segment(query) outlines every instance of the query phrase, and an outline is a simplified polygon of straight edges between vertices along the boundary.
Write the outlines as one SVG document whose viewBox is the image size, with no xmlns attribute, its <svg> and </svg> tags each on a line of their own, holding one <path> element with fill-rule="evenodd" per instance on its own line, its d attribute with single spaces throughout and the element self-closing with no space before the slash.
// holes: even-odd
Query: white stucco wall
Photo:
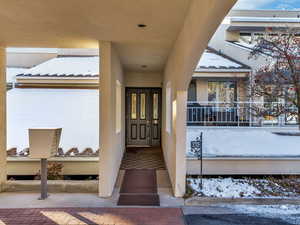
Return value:
<svg viewBox="0 0 300 225">
<path fill-rule="evenodd" d="M 99 164 L 100 168 L 99 175 L 99 195 L 102 197 L 107 197 L 111 196 L 117 177 L 125 148 L 125 93 L 123 69 L 119 59 L 119 57 L 112 43 L 111 42 L 99 41 L 101 62 L 100 69 L 100 88 L 101 92 L 100 99 L 100 143 Z M 121 117 L 121 123 L 122 121 L 120 132 L 117 131 L 116 120 L 116 113 L 117 109 L 116 98 L 116 93 L 117 81 L 122 85 L 121 110 L 120 109 Z"/>
<path fill-rule="evenodd" d="M 1 188 L 3 184 L 6 180 L 6 53 L 5 48 L 1 47 L 0 48 L 0 107 L 0 158 L 0 193 L 2 188 Z"/>
<path fill-rule="evenodd" d="M 206 48 L 208 42 L 218 26 L 235 2 L 234 0 L 220 2 L 216 0 L 206 1 L 201 1 L 196 0 L 192 1 L 182 29 L 175 43 L 172 51 L 168 59 L 164 74 L 163 96 L 165 96 L 167 87 L 171 86 L 171 98 L 169 102 L 163 97 L 163 115 L 162 138 L 162 144 L 165 160 L 175 196 L 183 196 L 185 192 L 186 164 L 185 157 L 186 131 L 186 115 L 187 93 L 187 89 L 193 74 L 195 68 L 201 55 Z M 172 128 L 168 131 L 166 127 L 168 117 L 172 118 Z M 168 106 L 172 108 L 171 111 L 172 117 L 166 114 Z"/>
</svg>

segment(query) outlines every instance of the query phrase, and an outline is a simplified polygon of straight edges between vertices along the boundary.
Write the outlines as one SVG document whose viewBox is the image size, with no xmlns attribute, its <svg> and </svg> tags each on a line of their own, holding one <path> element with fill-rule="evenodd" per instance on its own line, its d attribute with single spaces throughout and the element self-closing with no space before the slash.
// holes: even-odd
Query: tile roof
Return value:
<svg viewBox="0 0 300 225">
<path fill-rule="evenodd" d="M 195 70 L 195 72 L 227 72 L 231 71 L 236 72 L 245 71 L 250 71 L 251 69 L 250 67 L 235 60 L 225 55 L 210 48 L 208 48 L 203 54 L 201 57 Z"/>
<path fill-rule="evenodd" d="M 24 73 L 17 75 L 17 77 L 27 78 L 40 77 L 55 77 L 59 78 L 76 77 L 98 77 L 99 73 L 99 56 L 88 56 L 90 57 L 82 56 L 67 56 L 65 57 L 59 57 L 51 59 L 32 68 L 28 70 Z"/>
</svg>

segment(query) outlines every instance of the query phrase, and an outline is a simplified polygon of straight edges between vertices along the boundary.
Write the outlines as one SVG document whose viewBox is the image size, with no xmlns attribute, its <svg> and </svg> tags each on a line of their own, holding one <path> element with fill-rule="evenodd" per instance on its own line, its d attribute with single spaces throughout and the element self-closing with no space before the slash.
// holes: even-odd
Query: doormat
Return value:
<svg viewBox="0 0 300 225">
<path fill-rule="evenodd" d="M 125 171 L 125 176 L 124 174 L 123 182 L 121 187 L 119 200 L 117 205 L 127 205 L 148 206 L 158 206 L 160 205 L 159 201 L 159 197 L 157 193 L 156 171 L 153 169 L 130 169 Z"/>
</svg>

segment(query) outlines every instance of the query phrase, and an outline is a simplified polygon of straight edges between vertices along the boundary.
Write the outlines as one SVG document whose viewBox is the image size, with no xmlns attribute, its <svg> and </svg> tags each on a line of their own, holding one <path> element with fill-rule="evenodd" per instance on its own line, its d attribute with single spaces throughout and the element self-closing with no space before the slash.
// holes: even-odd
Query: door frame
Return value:
<svg viewBox="0 0 300 225">
<path fill-rule="evenodd" d="M 128 112 L 128 106 L 129 108 L 128 99 L 128 90 L 133 89 L 138 89 L 159 90 L 160 96 L 159 102 L 161 103 L 160 105 L 159 103 L 159 109 L 160 127 L 160 147 L 162 143 L 162 100 L 162 93 L 163 95 L 162 88 L 160 87 L 125 87 L 125 146 L 130 148 L 131 147 L 153 147 L 152 143 L 152 139 L 151 137 L 150 145 L 128 145 L 127 141 L 128 129 L 128 117 L 130 116 Z M 150 106 L 150 110 L 152 111 L 152 107 L 154 106 Z M 152 119 L 151 120 L 152 122 Z M 152 131 L 151 132 L 152 134 Z"/>
</svg>

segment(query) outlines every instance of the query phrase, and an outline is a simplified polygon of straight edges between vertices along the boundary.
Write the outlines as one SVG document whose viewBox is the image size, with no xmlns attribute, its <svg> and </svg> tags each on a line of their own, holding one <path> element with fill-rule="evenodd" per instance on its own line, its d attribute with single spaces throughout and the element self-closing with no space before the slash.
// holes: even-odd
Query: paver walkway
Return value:
<svg viewBox="0 0 300 225">
<path fill-rule="evenodd" d="M 165 169 L 164 157 L 163 156 L 162 149 L 158 147 L 136 147 L 134 148 L 127 148 L 122 160 L 121 170 L 125 170 L 125 175 L 123 179 L 119 198 L 118 205 L 127 206 L 159 206 L 160 204 L 159 196 L 157 192 L 156 170 L 160 170 Z"/>
<path fill-rule="evenodd" d="M 0 209 L 0 225 L 67 225 L 85 225 L 89 224 L 108 225 L 184 225 L 183 215 L 181 209 L 177 208 L 45 208 L 43 209 Z"/>
</svg>

